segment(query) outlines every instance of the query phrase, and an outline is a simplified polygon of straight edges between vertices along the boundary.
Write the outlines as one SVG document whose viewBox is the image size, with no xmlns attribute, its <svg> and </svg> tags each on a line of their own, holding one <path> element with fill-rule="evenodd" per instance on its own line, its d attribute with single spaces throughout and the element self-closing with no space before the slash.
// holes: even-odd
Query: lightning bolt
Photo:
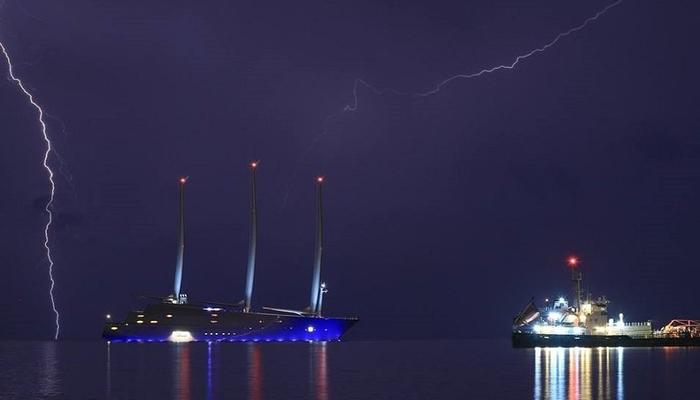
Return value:
<svg viewBox="0 0 700 400">
<path fill-rule="evenodd" d="M 425 92 L 413 93 L 407 93 L 388 88 L 379 89 L 365 81 L 359 78 L 354 81 L 353 88 L 353 103 L 345 106 L 342 112 L 353 112 L 357 110 L 359 106 L 358 87 L 363 86 L 369 89 L 377 95 L 383 95 L 388 92 L 399 96 L 426 97 L 437 94 L 443 87 L 456 80 L 477 78 L 483 75 L 488 74 L 502 70 L 512 70 L 522 61 L 536 55 L 544 52 L 558 43 L 562 39 L 584 29 L 591 23 L 595 21 L 605 14 L 612 8 L 617 6 L 623 2 L 623 0 L 616 0 L 586 19 L 580 24 L 556 35 L 553 39 L 540 47 L 535 48 L 523 54 L 517 56 L 509 63 L 494 66 L 483 69 L 477 72 L 464 74 L 457 74 L 449 77 L 441 81 L 431 90 Z"/>
<path fill-rule="evenodd" d="M 289 195 L 289 181 L 294 180 L 300 161 L 308 155 L 322 137 L 328 133 L 326 126 L 329 121 L 345 113 L 358 111 L 359 105 L 359 97 L 358 92 L 361 87 L 368 89 L 376 95 L 381 96 L 390 93 L 398 96 L 418 98 L 431 96 L 437 94 L 442 88 L 455 81 L 463 79 L 472 79 L 503 70 L 512 70 L 522 61 L 546 51 L 557 44 L 563 39 L 586 28 L 591 23 L 603 16 L 612 8 L 621 4 L 624 0 L 616 0 L 586 19 L 582 23 L 556 35 L 553 39 L 541 46 L 530 50 L 513 58 L 511 62 L 485 68 L 473 73 L 464 73 L 451 76 L 441 81 L 432 89 L 428 91 L 413 93 L 405 92 L 390 88 L 379 88 L 360 78 L 355 78 L 352 89 L 352 103 L 347 105 L 342 109 L 328 116 L 324 119 L 322 131 L 315 137 L 307 148 L 298 159 L 287 183 L 282 208 L 286 206 L 287 199 Z"/>
<path fill-rule="evenodd" d="M 34 97 L 25 87 L 21 79 L 17 78 L 14 73 L 11 59 L 7 50 L 2 42 L 0 42 L 0 48 L 6 60 L 10 79 L 15 82 L 17 86 L 26 97 L 31 105 L 38 111 L 38 119 L 45 144 L 46 145 L 43 160 L 43 166 L 47 172 L 50 185 L 50 197 L 44 208 L 48 218 L 44 230 L 44 245 L 46 253 L 46 257 L 49 263 L 48 273 L 50 281 L 50 286 L 49 295 L 53 312 L 55 316 L 55 329 L 54 340 L 57 340 L 60 332 L 60 315 L 55 302 L 54 294 L 55 282 L 53 274 L 54 263 L 51 256 L 50 239 L 49 233 L 53 220 L 53 213 L 51 209 L 54 201 L 56 184 L 55 186 L 54 174 L 48 162 L 53 150 L 51 141 L 47 133 L 47 126 L 44 119 L 44 112 L 40 105 L 35 101 Z"/>
</svg>

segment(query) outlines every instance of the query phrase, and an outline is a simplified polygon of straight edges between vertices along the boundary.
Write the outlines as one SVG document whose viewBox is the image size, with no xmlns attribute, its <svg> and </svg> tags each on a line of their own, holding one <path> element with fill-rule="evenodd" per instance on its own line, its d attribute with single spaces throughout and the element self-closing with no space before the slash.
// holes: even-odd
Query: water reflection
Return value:
<svg viewBox="0 0 700 400">
<path fill-rule="evenodd" d="M 190 370 L 191 364 L 190 356 L 191 346 L 184 344 L 173 345 L 175 356 L 174 380 L 175 384 L 175 399 L 180 400 L 191 400 L 191 392 L 190 385 L 191 377 Z"/>
<path fill-rule="evenodd" d="M 106 366 L 105 370 L 106 374 L 105 381 L 105 393 L 107 398 L 111 398 L 111 386 L 112 388 L 111 381 L 112 383 L 111 377 L 112 373 L 111 372 L 111 343 L 107 341 L 106 348 Z"/>
<path fill-rule="evenodd" d="M 535 348 L 534 353 L 534 382 L 533 395 L 534 399 L 550 399 L 554 400 L 565 399 L 624 399 L 624 350 L 620 348 Z"/>
<path fill-rule="evenodd" d="M 309 348 L 310 350 L 310 363 L 309 380 L 311 391 L 311 398 L 315 398 L 317 400 L 328 400 L 329 398 L 328 376 L 327 361 L 327 345 L 324 341 L 319 343 L 311 343 Z"/>
<path fill-rule="evenodd" d="M 206 395 L 207 400 L 213 399 L 213 390 L 212 379 L 213 375 L 212 370 L 212 347 L 213 343 L 208 341 L 207 346 L 207 384 L 206 389 L 207 397 Z"/>
<path fill-rule="evenodd" d="M 58 376 L 58 362 L 56 353 L 57 343 L 55 342 L 43 342 L 41 350 L 42 356 L 40 374 L 38 385 L 38 393 L 45 397 L 53 396 L 58 394 L 59 381 Z"/>
<path fill-rule="evenodd" d="M 248 400 L 263 400 L 263 395 L 262 358 L 260 344 L 254 343 L 248 343 L 248 389 Z"/>
<path fill-rule="evenodd" d="M 305 399 L 330 400 L 328 352 L 330 346 L 325 343 L 303 343 L 283 345 L 254 343 L 234 344 L 214 343 L 185 343 L 150 346 L 146 344 L 117 344 L 107 343 L 103 353 L 104 377 L 104 386 L 99 389 L 106 399 L 129 398 L 153 398 L 154 393 L 163 389 L 149 385 L 149 381 L 167 382 L 171 390 L 171 398 L 178 400 L 204 399 L 208 400 L 221 398 L 224 393 L 241 393 L 239 397 L 249 400 L 260 400 L 279 397 L 281 393 L 290 393 Z M 58 387 L 55 350 L 52 344 L 47 344 L 43 353 L 44 359 L 40 385 L 41 393 L 47 396 L 57 393 Z M 273 359 L 267 365 L 263 364 L 268 358 Z"/>
<path fill-rule="evenodd" d="M 617 374 L 617 398 L 620 399 L 624 398 L 624 387 L 623 380 L 624 372 L 623 368 L 624 364 L 623 362 L 624 358 L 624 348 L 617 349 L 618 353 L 617 360 L 618 369 Z"/>
</svg>

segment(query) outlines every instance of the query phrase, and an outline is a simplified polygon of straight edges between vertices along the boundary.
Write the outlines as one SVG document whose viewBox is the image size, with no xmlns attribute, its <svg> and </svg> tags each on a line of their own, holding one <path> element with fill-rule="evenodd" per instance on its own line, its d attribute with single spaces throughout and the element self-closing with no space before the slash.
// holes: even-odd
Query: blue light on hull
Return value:
<svg viewBox="0 0 700 400">
<path fill-rule="evenodd" d="M 192 333 L 192 339 L 187 341 L 198 342 L 296 342 L 300 341 L 311 342 L 317 342 L 338 341 L 342 338 L 342 333 L 334 335 L 315 335 L 300 337 L 302 336 L 281 336 L 273 334 L 262 334 L 254 336 L 239 337 L 231 336 L 216 336 L 200 335 Z M 104 334 L 103 338 L 111 342 L 173 342 L 170 333 L 157 335 L 132 333 L 127 335 L 119 334 Z"/>
<path fill-rule="evenodd" d="M 340 340 L 343 335 L 357 320 L 347 318 L 331 318 L 259 313 L 246 313 L 218 311 L 217 323 L 211 323 L 211 311 L 180 317 L 176 310 L 160 311 L 157 315 L 154 310 L 148 310 L 137 315 L 143 315 L 142 320 L 154 319 L 166 312 L 175 317 L 164 320 L 159 318 L 157 324 L 144 323 L 136 324 L 133 320 L 122 323 L 106 323 L 103 333 L 103 338 L 113 342 L 181 342 L 185 341 L 214 342 L 284 342 L 307 341 L 319 342 Z"/>
</svg>

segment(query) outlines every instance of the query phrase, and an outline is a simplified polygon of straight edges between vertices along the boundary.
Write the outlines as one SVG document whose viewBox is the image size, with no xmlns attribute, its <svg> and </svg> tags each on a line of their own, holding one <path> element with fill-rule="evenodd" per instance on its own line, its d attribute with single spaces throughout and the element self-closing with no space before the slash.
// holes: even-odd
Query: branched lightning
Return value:
<svg viewBox="0 0 700 400">
<path fill-rule="evenodd" d="M 436 94 L 445 86 L 454 81 L 462 79 L 471 79 L 502 70 L 512 70 L 522 61 L 545 51 L 554 46 L 562 39 L 582 30 L 605 14 L 612 8 L 620 4 L 624 0 L 616 0 L 586 19 L 582 23 L 556 35 L 553 39 L 541 46 L 528 51 L 515 57 L 511 62 L 482 69 L 477 72 L 458 74 L 449 77 L 439 82 L 433 89 L 423 92 L 411 93 L 389 88 L 379 88 L 360 78 L 354 80 L 352 88 L 352 103 L 326 117 L 323 123 L 321 132 L 315 137 L 307 148 L 300 156 L 290 176 L 290 181 L 295 177 L 298 167 L 299 161 L 307 156 L 323 136 L 328 133 L 327 124 L 330 120 L 348 112 L 356 112 L 359 107 L 359 87 L 364 87 L 376 95 L 381 96 L 388 93 L 398 96 L 418 98 L 431 96 Z M 285 208 L 289 192 L 289 180 L 286 187 L 282 208 Z"/>
<path fill-rule="evenodd" d="M 388 88 L 379 89 L 362 79 L 355 79 L 353 86 L 353 103 L 345 106 L 343 111 L 356 111 L 359 105 L 358 92 L 358 87 L 363 86 L 369 89 L 377 95 L 382 95 L 388 92 L 400 96 L 427 97 L 436 94 L 445 86 L 453 81 L 461 79 L 470 79 L 475 78 L 501 70 L 510 70 L 515 68 L 521 61 L 543 52 L 554 46 L 562 39 L 584 29 L 591 23 L 595 21 L 605 14 L 612 8 L 620 4 L 624 0 L 616 0 L 585 20 L 580 24 L 555 36 L 552 40 L 540 47 L 535 48 L 523 54 L 516 56 L 510 63 L 498 65 L 486 68 L 474 73 L 458 74 L 451 76 L 441 81 L 431 90 L 425 92 L 411 93 L 411 94 Z"/>
<path fill-rule="evenodd" d="M 556 44 L 562 39 L 585 28 L 589 23 L 593 22 L 606 13 L 610 9 L 620 4 L 624 0 L 617 0 L 602 9 L 592 16 L 586 19 L 583 23 L 557 35 L 554 39 L 542 46 L 534 49 L 524 54 L 519 55 L 509 64 L 504 64 L 485 69 L 475 73 L 467 74 L 457 74 L 446 79 L 437 84 L 434 89 L 423 93 L 414 94 L 417 96 L 423 97 L 432 95 L 438 92 L 444 86 L 454 80 L 461 79 L 468 79 L 477 77 L 503 69 L 514 69 L 519 62 L 532 56 L 545 51 Z"/>
<path fill-rule="evenodd" d="M 33 96 L 25 87 L 22 81 L 14 75 L 11 58 L 3 43 L 0 42 L 0 47 L 8 65 L 8 71 L 10 79 L 16 83 L 18 87 L 27 98 L 29 102 L 38 112 L 38 119 L 45 144 L 46 145 L 43 160 L 43 166 L 46 170 L 48 175 L 50 186 L 50 197 L 44 208 L 48 218 L 44 230 L 44 245 L 46 252 L 46 257 L 49 264 L 48 273 L 50 281 L 50 286 L 49 295 L 52 309 L 55 315 L 55 329 L 54 340 L 58 339 L 60 328 L 60 315 L 56 305 L 54 295 L 55 281 L 53 275 L 53 271 L 54 263 L 51 256 L 51 249 L 49 245 L 50 239 L 49 233 L 53 220 L 52 206 L 54 201 L 55 189 L 54 173 L 49 164 L 49 158 L 53 150 L 51 141 L 47 133 L 47 126 L 44 120 L 44 112 L 40 105 L 36 102 Z"/>
</svg>

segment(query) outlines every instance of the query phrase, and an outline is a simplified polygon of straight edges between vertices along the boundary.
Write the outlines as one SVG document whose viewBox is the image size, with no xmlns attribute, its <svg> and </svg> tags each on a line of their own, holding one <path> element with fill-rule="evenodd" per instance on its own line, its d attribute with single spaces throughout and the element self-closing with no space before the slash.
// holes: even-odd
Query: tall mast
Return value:
<svg viewBox="0 0 700 400">
<path fill-rule="evenodd" d="M 314 264 L 311 289 L 309 311 L 317 316 L 319 312 L 318 303 L 321 289 L 320 284 L 321 261 L 322 257 L 323 239 L 323 219 L 322 196 L 322 186 L 324 181 L 324 177 L 320 176 L 316 178 L 316 203 L 317 207 L 316 212 L 316 242 Z"/>
<path fill-rule="evenodd" d="M 258 165 L 258 161 L 250 162 L 251 178 L 250 218 L 249 256 L 248 257 L 245 292 L 245 302 L 243 311 L 248 313 L 251 309 L 251 301 L 253 288 L 255 267 L 256 250 L 257 230 L 256 196 L 256 170 Z"/>
<path fill-rule="evenodd" d="M 179 304 L 181 303 L 180 295 L 183 269 L 184 247 L 184 189 L 187 178 L 182 176 L 179 180 L 179 214 L 178 212 L 179 220 L 178 227 L 179 231 L 178 236 L 176 266 L 174 280 L 173 302 Z"/>
<path fill-rule="evenodd" d="M 581 303 L 582 303 L 581 287 L 582 273 L 577 269 L 579 262 L 579 258 L 572 256 L 568 258 L 568 263 L 571 269 L 572 274 L 573 294 L 573 306 L 576 310 L 577 313 L 580 312 Z"/>
</svg>

